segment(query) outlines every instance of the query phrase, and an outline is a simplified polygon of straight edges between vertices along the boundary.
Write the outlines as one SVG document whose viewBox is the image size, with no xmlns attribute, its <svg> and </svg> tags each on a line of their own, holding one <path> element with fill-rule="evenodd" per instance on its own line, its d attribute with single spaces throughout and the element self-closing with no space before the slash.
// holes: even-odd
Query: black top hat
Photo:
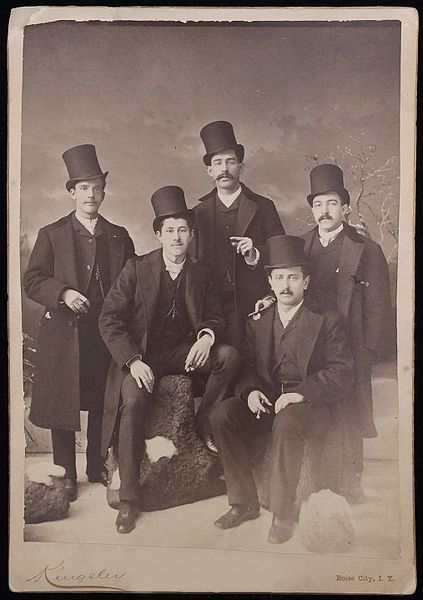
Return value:
<svg viewBox="0 0 423 600">
<path fill-rule="evenodd" d="M 155 215 L 154 223 L 157 223 L 157 219 L 179 215 L 185 215 L 192 219 L 192 210 L 187 208 L 184 193 L 181 187 L 171 185 L 160 188 L 154 192 L 151 198 L 151 201 Z"/>
<path fill-rule="evenodd" d="M 305 256 L 304 250 L 305 240 L 297 236 L 285 235 L 277 235 L 268 239 L 266 243 L 266 257 L 269 264 L 265 264 L 265 269 L 269 270 L 275 268 L 287 268 L 295 266 L 309 266 L 309 263 Z"/>
<path fill-rule="evenodd" d="M 214 154 L 230 149 L 233 149 L 236 153 L 240 163 L 242 162 L 244 157 L 244 146 L 240 144 L 236 141 L 232 124 L 225 121 L 216 121 L 206 125 L 201 129 L 200 134 L 205 147 L 206 153 L 203 157 L 204 162 L 208 167 L 211 163 L 211 159 Z"/>
<path fill-rule="evenodd" d="M 73 184 L 79 181 L 88 180 L 100 177 L 104 179 L 108 176 L 108 171 L 103 173 L 98 162 L 96 154 L 95 146 L 91 144 L 82 144 L 66 150 L 62 155 L 69 174 L 69 179 L 66 183 L 66 189 L 69 191 L 73 186 Z"/>
<path fill-rule="evenodd" d="M 310 177 L 311 193 L 307 196 L 307 200 L 311 207 L 312 206 L 314 197 L 320 194 L 331 192 L 336 192 L 341 196 L 343 204 L 350 204 L 350 199 L 349 192 L 344 188 L 343 175 L 343 171 L 337 165 L 331 164 L 322 164 L 313 168 L 310 173 Z"/>
</svg>

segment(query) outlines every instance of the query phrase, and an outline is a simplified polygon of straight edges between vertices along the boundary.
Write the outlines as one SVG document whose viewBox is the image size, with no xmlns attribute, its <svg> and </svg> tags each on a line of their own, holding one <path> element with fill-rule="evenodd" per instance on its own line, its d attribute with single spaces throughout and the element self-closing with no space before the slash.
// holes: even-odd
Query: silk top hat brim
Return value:
<svg viewBox="0 0 423 600">
<path fill-rule="evenodd" d="M 319 164 L 310 171 L 310 193 L 307 197 L 307 200 L 310 206 L 312 206 L 314 198 L 319 195 L 326 194 L 330 192 L 336 192 L 341 198 L 343 203 L 350 204 L 350 197 L 349 192 L 344 188 L 343 173 L 341 168 L 334 164 Z"/>
<path fill-rule="evenodd" d="M 208 166 L 210 165 L 211 159 L 215 154 L 230 150 L 234 150 L 238 158 L 239 162 L 242 162 L 244 157 L 244 146 L 237 143 L 232 124 L 226 121 L 215 121 L 204 126 L 200 132 L 200 136 L 203 142 L 206 152 L 203 157 L 204 163 Z"/>
<path fill-rule="evenodd" d="M 106 172 L 89 177 L 86 177 L 68 180 L 65 185 L 68 192 L 70 191 L 70 189 L 74 188 L 76 184 L 82 181 L 89 181 L 93 179 L 102 178 L 105 183 L 106 178 L 109 173 L 107 170 Z"/>
</svg>

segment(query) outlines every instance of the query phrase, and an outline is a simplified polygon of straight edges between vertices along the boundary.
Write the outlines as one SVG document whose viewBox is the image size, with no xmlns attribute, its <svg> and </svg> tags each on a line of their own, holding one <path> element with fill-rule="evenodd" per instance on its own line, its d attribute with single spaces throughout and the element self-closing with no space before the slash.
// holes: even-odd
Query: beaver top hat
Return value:
<svg viewBox="0 0 423 600">
<path fill-rule="evenodd" d="M 107 171 L 103 173 L 98 162 L 96 154 L 95 146 L 91 144 L 83 144 L 71 148 L 65 151 L 62 156 L 69 174 L 69 179 L 66 183 L 66 188 L 68 191 L 79 181 L 83 181 L 101 177 L 105 180 L 109 172 Z"/>
<path fill-rule="evenodd" d="M 154 192 L 151 198 L 152 206 L 155 214 L 155 218 L 153 224 L 153 229 L 155 230 L 159 219 L 167 217 L 178 216 L 184 217 L 185 216 L 193 220 L 193 211 L 187 208 L 184 193 L 181 187 L 171 185 L 160 188 Z"/>
<path fill-rule="evenodd" d="M 232 124 L 226 121 L 216 121 L 206 125 L 201 129 L 200 134 L 205 147 L 206 153 L 203 157 L 203 160 L 206 166 L 210 166 L 212 156 L 217 153 L 232 149 L 236 152 L 239 162 L 242 162 L 244 157 L 244 146 L 240 144 L 236 141 Z"/>
<path fill-rule="evenodd" d="M 337 192 L 341 198 L 343 204 L 350 204 L 350 197 L 349 192 L 345 189 L 343 179 L 343 171 L 337 165 L 331 164 L 322 164 L 313 168 L 310 173 L 310 178 L 311 192 L 307 197 L 308 202 L 312 207 L 314 197 L 320 194 L 331 192 Z"/>
<path fill-rule="evenodd" d="M 297 236 L 285 235 L 277 235 L 268 239 L 266 243 L 266 258 L 268 263 L 264 267 L 267 271 L 276 268 L 287 268 L 297 266 L 309 266 L 309 262 L 306 258 L 304 251 L 305 240 Z"/>
</svg>

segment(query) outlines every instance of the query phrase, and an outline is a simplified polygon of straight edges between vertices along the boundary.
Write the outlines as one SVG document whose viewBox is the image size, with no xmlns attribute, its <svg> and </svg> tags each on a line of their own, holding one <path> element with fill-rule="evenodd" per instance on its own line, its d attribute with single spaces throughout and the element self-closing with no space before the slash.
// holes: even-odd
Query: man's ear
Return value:
<svg viewBox="0 0 423 600">
<path fill-rule="evenodd" d="M 70 195 L 73 200 L 76 200 L 76 193 L 74 188 L 71 188 L 69 191 L 69 193 Z"/>
<path fill-rule="evenodd" d="M 349 204 L 345 203 L 342 206 L 342 214 L 343 218 L 346 218 L 350 213 L 351 215 L 352 210 Z"/>
<path fill-rule="evenodd" d="M 310 282 L 310 275 L 307 275 L 304 279 L 304 290 L 306 290 L 307 289 Z"/>
<path fill-rule="evenodd" d="M 212 169 L 210 165 L 209 165 L 205 167 L 207 168 L 206 169 L 209 176 L 213 178 L 213 176 Z"/>
<path fill-rule="evenodd" d="M 155 234 L 158 240 L 161 241 L 161 233 L 160 231 L 156 231 Z"/>
<path fill-rule="evenodd" d="M 240 174 L 245 170 L 245 166 L 246 166 L 244 162 L 243 161 L 240 165 Z"/>
<path fill-rule="evenodd" d="M 268 281 L 270 286 L 272 290 L 273 291 L 274 291 L 273 288 L 271 275 L 268 275 Z"/>
</svg>

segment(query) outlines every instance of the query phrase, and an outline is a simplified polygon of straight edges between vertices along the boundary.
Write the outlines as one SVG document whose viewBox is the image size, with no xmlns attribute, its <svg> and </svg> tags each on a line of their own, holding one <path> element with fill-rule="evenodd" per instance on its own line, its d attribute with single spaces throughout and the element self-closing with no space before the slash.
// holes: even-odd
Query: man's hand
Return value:
<svg viewBox="0 0 423 600">
<path fill-rule="evenodd" d="M 251 411 L 256 414 L 256 418 L 259 419 L 262 412 L 268 413 L 271 411 L 263 405 L 266 404 L 269 406 L 272 406 L 271 403 L 263 393 L 258 390 L 254 390 L 249 393 L 248 398 L 248 406 Z"/>
<path fill-rule="evenodd" d="M 237 254 L 241 253 L 244 256 L 250 253 L 253 249 L 253 242 L 251 238 L 247 237 L 243 237 L 231 236 L 230 239 L 232 246 L 236 247 Z"/>
<path fill-rule="evenodd" d="M 268 295 L 263 298 L 258 300 L 255 305 L 254 310 L 255 313 L 257 313 L 264 309 L 265 309 L 272 305 L 275 301 L 275 297 L 272 295 Z"/>
<path fill-rule="evenodd" d="M 279 411 L 283 409 L 290 404 L 300 403 L 304 401 L 304 397 L 300 394 L 295 392 L 289 392 L 280 395 L 275 404 L 275 414 L 278 414 Z"/>
<path fill-rule="evenodd" d="M 186 358 L 185 365 L 185 370 L 188 372 L 193 371 L 203 366 L 206 362 L 209 356 L 210 352 L 213 342 L 212 336 L 205 332 L 193 345 L 190 350 Z"/>
<path fill-rule="evenodd" d="M 154 385 L 154 381 L 155 381 L 153 372 L 149 366 L 141 360 L 137 358 L 130 365 L 130 371 L 138 386 L 141 388 L 144 386 L 149 393 L 153 392 Z"/>
<path fill-rule="evenodd" d="M 62 295 L 62 299 L 67 306 L 76 313 L 88 313 L 88 309 L 90 308 L 90 303 L 88 299 L 83 295 L 75 290 L 71 289 L 66 289 Z"/>
</svg>

